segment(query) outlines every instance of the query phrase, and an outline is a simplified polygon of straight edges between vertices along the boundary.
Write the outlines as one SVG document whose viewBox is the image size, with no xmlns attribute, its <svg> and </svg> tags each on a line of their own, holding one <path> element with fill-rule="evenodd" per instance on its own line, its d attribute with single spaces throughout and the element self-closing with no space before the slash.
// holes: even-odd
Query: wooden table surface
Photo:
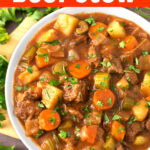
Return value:
<svg viewBox="0 0 150 150">
<path fill-rule="evenodd" d="M 27 150 L 27 149 L 21 141 L 7 136 L 0 134 L 0 144 L 11 146 L 12 145 L 16 145 L 15 150 Z M 6 27 L 8 32 L 10 33 L 13 29 L 15 29 L 16 26 L 18 26 L 14 23 L 8 23 Z M 134 7 L 131 8 L 130 6 L 129 8 L 126 8 L 132 11 L 136 12 L 136 8 Z M 149 20 L 150 22 L 150 19 L 148 19 Z"/>
</svg>

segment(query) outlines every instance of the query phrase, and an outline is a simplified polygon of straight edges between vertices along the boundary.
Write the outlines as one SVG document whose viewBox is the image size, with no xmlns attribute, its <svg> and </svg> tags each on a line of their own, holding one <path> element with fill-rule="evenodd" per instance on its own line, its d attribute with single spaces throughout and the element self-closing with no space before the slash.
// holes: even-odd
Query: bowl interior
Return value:
<svg viewBox="0 0 150 150">
<path fill-rule="evenodd" d="M 134 22 L 144 29 L 144 30 L 150 34 L 150 30 L 149 29 L 150 23 L 138 15 L 124 8 L 116 7 L 94 7 L 96 8 L 88 7 L 65 7 L 67 8 L 63 8 L 52 13 L 42 19 L 33 26 L 25 35 L 19 43 L 16 48 L 12 56 L 9 64 L 6 78 L 5 91 L 6 101 L 9 117 L 14 128 L 20 138 L 27 148 L 31 150 L 40 150 L 38 146 L 33 143 L 31 139 L 26 137 L 25 134 L 25 133 L 21 125 L 16 117 L 13 112 L 13 99 L 12 94 L 13 88 L 13 83 L 15 70 L 22 55 L 28 43 L 39 29 L 48 23 L 53 20 L 57 17 L 59 13 L 64 13 L 73 14 L 85 12 L 86 13 L 95 12 L 99 12 L 111 15 L 113 15 L 130 20 Z"/>
</svg>

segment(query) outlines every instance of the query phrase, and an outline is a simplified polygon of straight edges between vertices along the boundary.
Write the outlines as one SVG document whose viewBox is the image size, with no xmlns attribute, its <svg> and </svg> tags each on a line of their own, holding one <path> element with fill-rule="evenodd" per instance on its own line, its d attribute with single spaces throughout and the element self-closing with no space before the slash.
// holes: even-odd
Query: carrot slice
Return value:
<svg viewBox="0 0 150 150">
<path fill-rule="evenodd" d="M 43 130 L 50 131 L 56 129 L 59 125 L 61 121 L 60 116 L 58 112 L 53 112 L 55 111 L 48 109 L 43 110 L 40 114 L 39 119 L 39 121 L 40 126 Z"/>
<path fill-rule="evenodd" d="M 53 64 L 57 62 L 58 60 L 59 59 L 51 58 L 48 56 L 45 56 L 41 57 L 37 55 L 38 56 L 35 56 L 37 66 L 40 68 L 44 68 L 45 67 Z M 48 59 L 50 59 L 46 61 L 46 57 L 48 57 Z"/>
<path fill-rule="evenodd" d="M 117 121 L 113 121 L 111 131 L 111 135 L 118 141 L 122 141 L 124 139 L 126 131 L 125 132 L 125 128 L 124 125 L 123 125 Z"/>
<path fill-rule="evenodd" d="M 131 35 L 127 36 L 124 40 L 125 46 L 123 50 L 128 51 L 132 50 L 137 47 L 138 43 L 135 37 Z"/>
<path fill-rule="evenodd" d="M 150 101 L 150 96 L 148 97 L 146 97 L 146 101 Z"/>
<path fill-rule="evenodd" d="M 68 68 L 71 75 L 79 79 L 81 79 L 87 76 L 91 73 L 91 66 L 90 68 L 89 64 L 87 60 L 81 60 L 77 61 L 69 65 L 69 68 Z"/>
<path fill-rule="evenodd" d="M 106 110 L 112 108 L 115 102 L 115 96 L 111 90 L 107 89 L 104 89 L 100 90 L 96 90 L 93 97 L 93 103 L 95 107 L 99 110 Z"/>
<path fill-rule="evenodd" d="M 96 25 L 91 26 L 89 30 L 89 34 L 88 32 L 90 38 L 93 40 L 95 40 L 97 38 L 101 39 L 101 35 L 102 37 L 105 33 L 106 35 L 107 28 L 108 27 L 104 24 L 100 22 L 96 22 Z"/>
<path fill-rule="evenodd" d="M 90 125 L 92 126 L 88 126 L 87 129 L 87 137 L 86 141 L 89 143 L 94 144 L 95 142 L 96 137 L 97 133 L 98 127 L 97 125 Z"/>
</svg>

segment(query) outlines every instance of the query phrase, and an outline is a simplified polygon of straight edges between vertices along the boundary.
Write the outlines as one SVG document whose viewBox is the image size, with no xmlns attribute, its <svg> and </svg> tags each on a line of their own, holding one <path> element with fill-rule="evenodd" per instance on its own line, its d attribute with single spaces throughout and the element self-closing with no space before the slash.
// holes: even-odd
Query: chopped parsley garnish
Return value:
<svg viewBox="0 0 150 150">
<path fill-rule="evenodd" d="M 136 121 L 137 119 L 133 116 L 131 116 L 128 122 L 129 125 Z"/>
<path fill-rule="evenodd" d="M 68 89 L 72 89 L 72 85 L 70 83 L 68 86 Z"/>
<path fill-rule="evenodd" d="M 150 53 L 147 51 L 143 51 L 142 54 L 144 57 L 148 55 Z"/>
<path fill-rule="evenodd" d="M 129 77 L 125 78 L 127 79 L 127 81 L 131 82 L 131 78 Z"/>
<path fill-rule="evenodd" d="M 89 146 L 89 150 L 96 150 L 94 148 L 90 147 Z"/>
<path fill-rule="evenodd" d="M 91 121 L 92 120 L 88 119 L 89 125 L 92 125 Z"/>
<path fill-rule="evenodd" d="M 44 82 L 44 78 L 40 78 L 40 82 Z"/>
<path fill-rule="evenodd" d="M 134 71 L 135 72 L 139 74 L 141 72 L 140 69 L 135 68 L 135 66 L 131 65 L 130 64 L 129 69 Z"/>
<path fill-rule="evenodd" d="M 105 112 L 104 117 L 105 123 L 108 124 L 109 123 L 109 119 L 106 113 Z"/>
<path fill-rule="evenodd" d="M 60 41 L 59 40 L 55 40 L 53 41 L 44 42 L 51 45 L 56 45 L 60 44 Z"/>
<path fill-rule="evenodd" d="M 96 35 L 96 40 L 99 40 L 100 38 L 99 34 L 97 37 Z"/>
<path fill-rule="evenodd" d="M 39 129 L 37 135 L 35 137 L 37 140 L 42 134 L 43 136 L 44 132 L 42 129 Z"/>
<path fill-rule="evenodd" d="M 80 69 L 80 64 L 78 64 L 74 67 Z"/>
<path fill-rule="evenodd" d="M 69 77 L 67 78 L 66 79 L 66 80 L 71 82 L 71 84 L 75 84 L 78 83 L 78 79 L 74 77 Z"/>
<path fill-rule="evenodd" d="M 139 61 L 137 57 L 135 59 L 135 64 L 138 65 L 139 65 Z"/>
<path fill-rule="evenodd" d="M 105 27 L 100 27 L 102 28 L 98 28 L 97 31 L 101 32 L 100 33 L 104 31 L 105 29 Z"/>
<path fill-rule="evenodd" d="M 89 24 L 93 26 L 94 25 L 96 25 L 95 19 L 94 19 L 92 15 L 88 18 L 84 20 Z"/>
<path fill-rule="evenodd" d="M 122 117 L 119 115 L 114 115 L 112 119 L 113 120 L 119 120 L 120 121 Z"/>
<path fill-rule="evenodd" d="M 55 117 L 52 117 L 49 121 L 50 123 L 51 121 L 54 126 L 56 121 L 55 118 Z"/>
<path fill-rule="evenodd" d="M 61 139 L 64 139 L 70 136 L 70 133 L 66 131 L 62 130 L 60 130 L 59 134 L 58 134 Z"/>
<path fill-rule="evenodd" d="M 43 103 L 39 102 L 38 105 L 38 107 L 43 108 L 45 107 Z"/>
<path fill-rule="evenodd" d="M 125 48 L 126 45 L 124 41 L 121 41 L 119 44 L 120 48 Z"/>
<path fill-rule="evenodd" d="M 92 70 L 93 75 L 94 74 L 98 72 L 100 70 L 96 68 Z"/>
<path fill-rule="evenodd" d="M 36 47 L 40 47 L 42 45 L 42 41 L 38 42 L 35 46 Z"/>
<path fill-rule="evenodd" d="M 56 86 L 60 85 L 59 81 L 52 79 L 49 81 L 49 84 L 52 86 Z"/>
<path fill-rule="evenodd" d="M 108 99 L 108 105 L 111 105 L 112 104 L 111 97 Z"/>
<path fill-rule="evenodd" d="M 99 100 L 96 105 L 99 106 L 103 107 L 103 105 L 102 100 Z"/>
<path fill-rule="evenodd" d="M 140 102 L 136 102 L 136 106 L 139 106 L 140 104 Z"/>
<path fill-rule="evenodd" d="M 27 90 L 28 89 L 28 85 L 25 85 L 24 88 L 24 90 Z"/>
<path fill-rule="evenodd" d="M 107 62 L 107 63 L 104 61 L 99 63 L 102 65 L 103 65 L 103 66 L 108 68 L 112 66 L 110 65 L 112 65 L 110 61 Z"/>
<path fill-rule="evenodd" d="M 20 86 L 15 86 L 15 90 L 17 91 L 21 91 L 22 89 L 22 87 Z"/>
<path fill-rule="evenodd" d="M 38 57 L 45 57 L 44 62 L 49 62 L 49 56 L 46 52 L 45 54 L 38 54 Z"/>
<path fill-rule="evenodd" d="M 72 113 L 72 117 L 75 122 L 77 119 L 75 115 L 73 114 Z"/>
<path fill-rule="evenodd" d="M 28 66 L 27 71 L 32 74 L 33 72 L 32 66 Z"/>
<path fill-rule="evenodd" d="M 114 85 L 109 88 L 113 91 L 114 91 L 116 87 L 116 85 Z"/>
</svg>

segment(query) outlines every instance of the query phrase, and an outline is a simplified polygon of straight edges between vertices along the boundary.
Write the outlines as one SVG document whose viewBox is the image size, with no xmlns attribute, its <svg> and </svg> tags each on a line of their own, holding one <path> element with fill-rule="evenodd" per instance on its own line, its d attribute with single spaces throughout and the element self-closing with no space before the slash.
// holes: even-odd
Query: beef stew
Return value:
<svg viewBox="0 0 150 150">
<path fill-rule="evenodd" d="M 150 38 L 148 34 L 133 22 L 117 17 L 99 13 L 83 14 L 72 15 L 64 14 L 60 14 L 57 19 L 44 26 L 33 38 L 29 43 L 16 69 L 14 80 L 14 112 L 23 126 L 27 137 L 31 138 L 39 145 L 42 150 L 125 150 L 146 150 L 150 145 L 149 141 L 150 137 L 150 54 Z"/>
</svg>

